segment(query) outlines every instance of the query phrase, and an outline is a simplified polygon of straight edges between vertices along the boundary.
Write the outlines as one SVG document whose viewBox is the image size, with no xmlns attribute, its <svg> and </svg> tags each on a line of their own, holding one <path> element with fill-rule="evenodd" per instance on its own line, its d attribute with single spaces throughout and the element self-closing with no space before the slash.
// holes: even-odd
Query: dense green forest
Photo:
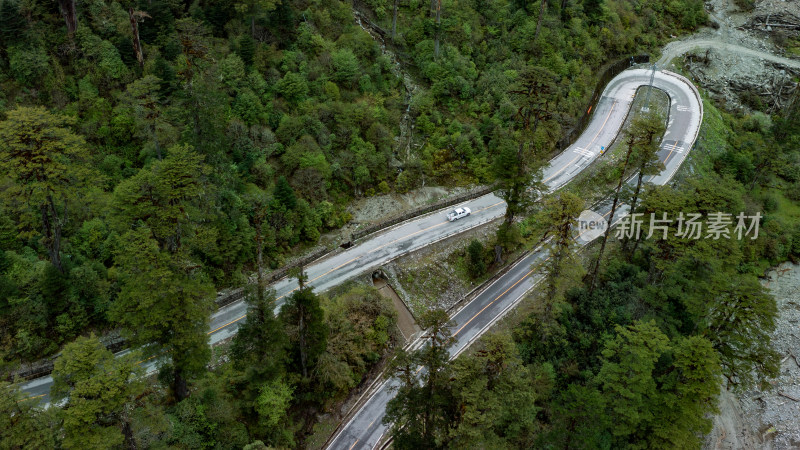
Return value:
<svg viewBox="0 0 800 450">
<path fill-rule="evenodd" d="M 496 243 L 507 251 L 537 239 L 514 219 L 553 220 L 576 199 L 550 199 L 533 208 L 525 189 L 581 114 L 604 64 L 639 52 L 653 52 L 671 36 L 689 32 L 706 22 L 701 0 L 442 1 L 437 13 L 428 1 L 220 0 L 74 1 L 0 0 L 0 370 L 62 351 L 55 365 L 53 398 L 64 406 L 41 411 L 8 384 L 0 385 L 0 438 L 11 448 L 63 447 L 252 448 L 305 446 L 321 414 L 332 410 L 396 344 L 393 307 L 370 288 L 351 284 L 320 296 L 307 287 L 296 290 L 278 316 L 273 314 L 270 293 L 249 294 L 250 314 L 229 346 L 211 351 L 205 335 L 216 289 L 244 285 L 251 272 L 278 267 L 348 221 L 347 204 L 361 196 L 407 191 L 423 184 L 464 185 L 496 183 L 510 210 Z M 482 351 L 447 364 L 442 352 L 402 356 L 394 363 L 438 365 L 441 395 L 430 396 L 410 386 L 405 393 L 436 412 L 422 433 L 402 418 L 414 414 L 394 404 L 388 416 L 409 426 L 395 433 L 397 447 L 594 447 L 695 445 L 723 376 L 743 389 L 775 371 L 767 340 L 775 305 L 754 278 L 766 265 L 800 253 L 798 218 L 780 213 L 798 192 L 797 115 L 736 117 L 716 112 L 706 142 L 713 151 L 698 178 L 643 193 L 639 207 L 647 211 L 766 211 L 763 238 L 699 248 L 680 241 L 609 248 L 596 281 L 584 285 L 576 274 L 556 285 L 544 311 L 516 327 L 512 335 L 487 338 Z M 399 78 L 392 60 L 353 18 L 354 7 L 390 32 L 385 38 L 411 81 Z M 117 327 L 134 345 L 153 344 L 129 358 L 114 358 L 95 337 Z M 172 357 L 155 384 L 137 378 L 137 360 L 164 352 Z M 731 326 L 721 320 L 715 305 L 733 307 L 744 300 L 754 312 Z M 493 251 L 472 246 L 478 274 L 492 264 Z M 435 327 L 444 320 L 434 312 L 425 322 Z M 413 133 L 404 130 L 407 107 Z"/>
<path fill-rule="evenodd" d="M 570 192 L 559 192 L 544 200 L 532 214 L 539 229 L 555 237 L 550 245 L 551 261 L 538 269 L 548 276 L 532 296 L 533 312 L 504 331 L 485 337 L 476 349 L 450 362 L 445 350 L 450 338 L 446 314 L 433 313 L 427 319 L 433 335 L 432 346 L 411 353 L 401 352 L 392 364 L 395 375 L 402 383 L 397 397 L 389 402 L 385 423 L 391 423 L 395 448 L 702 448 L 704 435 L 711 430 L 710 414 L 717 412 L 717 395 L 722 387 L 738 392 L 769 387 L 769 379 L 777 375 L 780 357 L 769 344 L 777 312 L 775 301 L 758 279 L 767 268 L 788 259 L 800 260 L 800 111 L 795 107 L 772 118 L 759 111 L 735 117 L 706 102 L 706 114 L 700 139 L 676 184 L 644 187 L 636 212 L 663 214 L 725 212 L 763 215 L 758 238 L 703 240 L 676 237 L 613 241 L 602 255 L 599 244 L 582 253 L 585 259 L 575 256 L 574 219 L 585 205 Z M 407 377 L 409 367 L 426 366 L 422 385 Z M 487 255 L 471 257 L 471 261 L 485 263 Z M 596 284 L 592 276 L 593 267 L 600 267 Z M 620 194 L 628 202 L 633 192 Z M 617 177 L 629 176 L 618 168 Z"/>
<path fill-rule="evenodd" d="M 52 353 L 89 328 L 101 332 L 122 323 L 112 310 L 125 293 L 126 270 L 120 260 L 138 244 L 131 233 L 144 227 L 163 255 L 177 282 L 205 286 L 195 292 L 202 297 L 215 288 L 242 284 L 256 264 L 257 247 L 263 248 L 263 266 L 273 268 L 349 219 L 344 207 L 354 198 L 393 190 L 403 192 L 424 183 L 464 184 L 503 181 L 519 162 L 514 153 L 516 98 L 512 84 L 532 68 L 546 72 L 553 83 L 545 124 L 537 130 L 540 156 L 555 151 L 555 143 L 577 118 L 594 86 L 594 71 L 605 62 L 630 53 L 653 49 L 667 37 L 705 21 L 701 2 L 565 2 L 546 5 L 543 16 L 537 2 L 444 2 L 439 26 L 424 2 L 399 2 L 396 46 L 411 57 L 405 64 L 423 86 L 409 101 L 414 128 L 412 146 L 394 142 L 406 105 L 405 87 L 372 37 L 356 25 L 348 2 L 262 1 L 181 2 L 173 0 L 137 2 L 79 1 L 74 23 L 64 19 L 64 7 L 51 2 L 3 0 L 0 36 L 3 182 L 0 227 L 2 258 L 0 265 L 0 354 L 4 362 L 32 361 Z M 29 132 L 41 136 L 35 155 L 19 153 Z M 387 5 L 370 5 L 381 16 Z M 441 42 L 438 56 L 434 55 L 434 41 Z M 41 153 L 48 164 L 36 167 Z"/>
</svg>

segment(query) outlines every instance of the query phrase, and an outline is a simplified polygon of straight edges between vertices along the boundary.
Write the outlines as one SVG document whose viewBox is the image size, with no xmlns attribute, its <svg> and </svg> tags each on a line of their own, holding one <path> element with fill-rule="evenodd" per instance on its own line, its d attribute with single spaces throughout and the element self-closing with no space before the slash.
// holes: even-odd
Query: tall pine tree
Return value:
<svg viewBox="0 0 800 450">
<path fill-rule="evenodd" d="M 163 372 L 170 380 L 174 395 L 181 401 L 189 395 L 188 378 L 203 372 L 210 357 L 207 335 L 209 316 L 214 306 L 215 290 L 202 273 L 192 264 L 187 264 L 188 259 L 185 253 L 173 254 L 160 250 L 148 227 L 142 226 L 124 235 L 115 262 L 118 267 L 121 290 L 111 312 L 112 319 L 124 328 L 125 333 L 132 345 L 143 346 L 147 354 L 166 358 Z"/>
</svg>

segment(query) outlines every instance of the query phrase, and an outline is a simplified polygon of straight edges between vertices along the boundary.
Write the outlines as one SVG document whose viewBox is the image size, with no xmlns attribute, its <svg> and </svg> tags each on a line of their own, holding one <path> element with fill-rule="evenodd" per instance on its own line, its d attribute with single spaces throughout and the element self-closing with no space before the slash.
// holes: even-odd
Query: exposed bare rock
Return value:
<svg viewBox="0 0 800 450">
<path fill-rule="evenodd" d="M 797 87 L 795 80 L 800 71 L 771 61 L 742 55 L 737 53 L 720 51 L 712 48 L 705 51 L 686 55 L 684 59 L 685 67 L 698 83 L 717 99 L 722 101 L 727 109 L 734 111 L 744 111 L 763 108 L 770 115 L 788 106 Z"/>
<path fill-rule="evenodd" d="M 800 373 L 800 300 L 800 265 L 785 263 L 769 273 L 764 283 L 775 297 L 779 313 L 776 323 L 776 329 L 772 336 L 773 345 L 782 358 L 779 375 L 767 389 L 746 392 L 737 398 L 731 392 L 722 392 L 720 396 L 720 414 L 714 418 L 714 428 L 707 438 L 705 448 L 717 450 L 760 449 L 788 450 L 800 448 Z"/>
</svg>

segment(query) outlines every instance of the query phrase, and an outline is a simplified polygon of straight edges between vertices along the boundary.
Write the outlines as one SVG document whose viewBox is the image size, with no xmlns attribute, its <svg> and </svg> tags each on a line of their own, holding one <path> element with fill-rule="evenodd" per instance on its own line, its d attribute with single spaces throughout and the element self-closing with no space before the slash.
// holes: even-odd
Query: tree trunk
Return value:
<svg viewBox="0 0 800 450">
<path fill-rule="evenodd" d="M 304 308 L 300 307 L 298 308 L 299 318 L 299 331 L 298 335 L 299 341 L 300 358 L 301 366 L 304 378 L 308 378 L 307 365 L 307 356 L 305 338 Z"/>
<path fill-rule="evenodd" d="M 521 197 L 523 196 L 527 187 L 525 186 L 519 186 L 519 181 L 522 177 L 526 168 L 523 159 L 523 150 L 524 143 L 520 142 L 518 146 L 517 159 L 516 161 L 517 165 L 517 171 L 515 184 L 511 186 L 507 206 L 504 223 L 510 227 L 520 209 L 519 203 L 522 201 Z"/>
<path fill-rule="evenodd" d="M 749 188 L 749 191 L 752 191 L 757 183 L 757 182 L 761 176 L 761 174 L 764 169 L 764 168 L 768 167 L 770 162 L 768 160 L 761 163 L 756 167 L 754 176 Z"/>
<path fill-rule="evenodd" d="M 72 36 L 76 30 L 77 26 L 77 21 L 76 0 L 59 0 L 59 5 L 62 13 L 64 17 L 67 29 L 68 35 Z"/>
<path fill-rule="evenodd" d="M 614 198 L 608 221 L 608 225 L 602 241 L 600 251 L 594 266 L 591 279 L 590 290 L 589 289 L 590 295 L 594 291 L 601 261 L 607 242 L 609 236 L 611 231 L 611 227 L 619 199 L 619 194 L 625 178 L 624 174 L 627 168 L 629 160 L 633 147 L 632 142 L 628 147 L 625 160 L 618 185 L 616 189 Z"/>
<path fill-rule="evenodd" d="M 41 205 L 43 242 L 48 252 L 52 264 L 62 273 L 64 272 L 60 257 L 60 245 L 63 222 L 59 219 L 55 204 L 52 196 L 48 195 L 46 203 Z M 64 215 L 66 218 L 66 203 Z"/>
<path fill-rule="evenodd" d="M 635 209 L 643 180 L 644 172 L 644 168 L 643 166 L 639 168 L 639 172 L 638 176 L 637 183 L 631 202 L 630 209 L 631 213 L 635 212 Z M 626 237 L 623 242 L 622 248 L 625 253 L 629 244 L 629 239 Z M 629 255 L 628 260 L 629 260 L 633 253 L 632 251 Z M 638 239 L 637 242 L 638 245 Z"/>
<path fill-rule="evenodd" d="M 132 7 L 129 7 L 129 17 L 132 29 L 133 39 L 133 45 L 137 60 L 141 68 L 143 68 L 143 54 L 139 36 L 138 23 L 137 19 L 134 15 L 134 11 Z"/>
<path fill-rule="evenodd" d="M 441 12 L 441 0 L 437 0 L 436 9 L 436 26 L 435 35 L 434 58 L 438 58 L 439 54 L 440 40 L 440 34 Z"/>
<path fill-rule="evenodd" d="M 633 213 L 637 205 L 638 199 L 640 192 L 641 187 L 643 183 L 644 171 L 644 167 L 640 167 L 640 169 L 637 181 L 637 185 L 634 192 L 631 202 L 630 208 Z"/>
<path fill-rule="evenodd" d="M 153 129 L 154 127 L 153 138 L 157 153 L 157 157 L 159 161 L 162 160 L 162 152 L 161 148 L 160 143 L 156 134 L 156 126 L 154 123 Z"/>
<path fill-rule="evenodd" d="M 263 287 L 263 244 L 262 225 L 262 221 L 260 217 L 258 217 L 255 222 L 256 238 L 257 264 L 257 276 L 258 294 L 259 298 L 261 298 Z"/>
<path fill-rule="evenodd" d="M 137 450 L 136 440 L 131 429 L 130 422 L 128 418 L 124 417 L 121 422 L 122 422 L 122 431 L 124 436 L 125 446 L 130 450 Z"/>
<path fill-rule="evenodd" d="M 535 32 L 533 39 L 534 44 L 535 43 L 540 31 L 540 29 L 543 17 L 545 12 L 547 0 L 541 0 L 540 14 L 537 20 L 537 24 Z"/>
<path fill-rule="evenodd" d="M 396 26 L 397 22 L 398 6 L 399 0 L 394 0 L 393 11 L 392 27 L 391 34 L 392 41 L 394 42 L 396 38 Z"/>
<path fill-rule="evenodd" d="M 189 393 L 187 381 L 183 375 L 181 370 L 176 368 L 173 373 L 174 377 L 173 382 L 173 391 L 176 398 L 178 402 L 179 402 L 189 397 Z"/>
<path fill-rule="evenodd" d="M 502 253 L 503 253 L 502 249 L 502 245 L 497 244 L 499 245 L 495 245 L 495 255 L 494 262 L 499 264 L 502 263 Z"/>
</svg>

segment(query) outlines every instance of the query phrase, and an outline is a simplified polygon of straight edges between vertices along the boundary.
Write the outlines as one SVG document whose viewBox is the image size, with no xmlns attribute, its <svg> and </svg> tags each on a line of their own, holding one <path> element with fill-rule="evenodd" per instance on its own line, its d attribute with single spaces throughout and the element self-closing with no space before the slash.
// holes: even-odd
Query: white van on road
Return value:
<svg viewBox="0 0 800 450">
<path fill-rule="evenodd" d="M 447 217 L 450 222 L 452 222 L 458 219 L 469 216 L 471 212 L 470 208 L 466 207 L 462 207 L 454 210 L 448 213 Z"/>
</svg>

